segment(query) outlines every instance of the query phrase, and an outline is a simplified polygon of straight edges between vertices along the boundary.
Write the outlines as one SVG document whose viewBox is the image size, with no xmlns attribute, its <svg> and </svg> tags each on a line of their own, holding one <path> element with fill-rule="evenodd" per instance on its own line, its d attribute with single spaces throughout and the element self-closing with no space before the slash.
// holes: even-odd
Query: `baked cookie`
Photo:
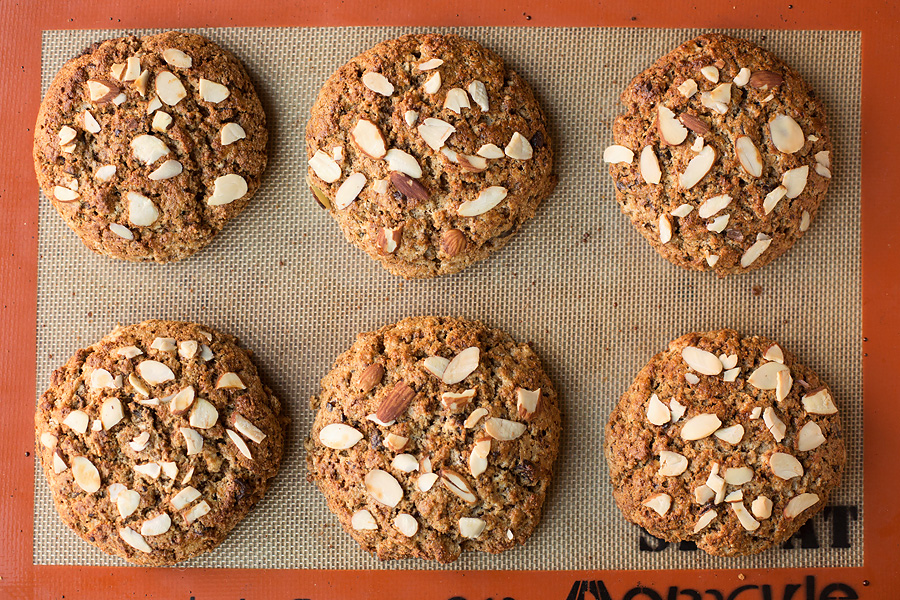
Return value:
<svg viewBox="0 0 900 600">
<path fill-rule="evenodd" d="M 237 345 L 236 338 L 193 323 L 152 320 L 135 325 L 120 327 L 89 348 L 79 350 L 68 362 L 53 373 L 50 388 L 42 395 L 36 413 L 36 447 L 59 514 L 78 535 L 105 552 L 142 565 L 171 565 L 215 548 L 264 494 L 281 463 L 287 419 L 281 415 L 280 402 L 260 380 L 248 352 Z"/>
<path fill-rule="evenodd" d="M 445 317 L 413 317 L 359 336 L 351 348 L 337 359 L 332 371 L 322 380 L 322 392 L 310 402 L 318 412 L 306 446 L 309 479 L 315 481 L 344 528 L 365 549 L 383 560 L 415 557 L 451 563 L 464 551 L 502 552 L 526 541 L 538 524 L 559 446 L 560 418 L 555 391 L 538 358 L 527 344 L 518 344 L 506 334 L 479 322 Z"/>
<path fill-rule="evenodd" d="M 318 200 L 338 222 L 346 238 L 394 274 L 409 278 L 423 278 L 457 272 L 503 246 L 535 212 L 541 201 L 549 195 L 557 181 L 552 171 L 552 149 L 544 116 L 528 84 L 497 55 L 474 42 L 452 35 L 409 35 L 381 43 L 351 60 L 328 79 L 314 104 L 305 135 L 309 165 L 308 182 Z"/>
<path fill-rule="evenodd" d="M 179 260 L 202 248 L 234 217 L 242 211 L 256 191 L 266 164 L 267 132 L 265 114 L 249 78 L 240 62 L 230 53 L 202 36 L 173 31 L 144 37 L 131 36 L 97 43 L 68 62 L 51 82 L 38 114 L 33 151 L 36 172 L 41 188 L 65 220 L 91 250 L 120 259 L 163 262 Z"/>
<path fill-rule="evenodd" d="M 822 105 L 799 75 L 771 53 L 747 41 L 718 34 L 706 34 L 683 44 L 636 77 L 620 96 L 625 112 L 614 121 L 615 144 L 603 152 L 615 183 L 617 203 L 638 230 L 665 259 L 688 269 L 715 271 L 720 276 L 761 268 L 786 251 L 806 232 L 826 192 L 831 176 L 832 146 Z"/>
<path fill-rule="evenodd" d="M 770 339 L 747 337 L 726 329 L 706 333 L 691 333 L 675 340 L 644 367 L 620 400 L 607 423 L 604 447 L 616 502 L 626 517 L 655 536 L 670 541 L 690 540 L 709 554 L 726 556 L 758 553 L 789 538 L 826 503 L 830 492 L 840 483 L 845 457 L 843 434 L 835 403 L 825 382 Z"/>
</svg>

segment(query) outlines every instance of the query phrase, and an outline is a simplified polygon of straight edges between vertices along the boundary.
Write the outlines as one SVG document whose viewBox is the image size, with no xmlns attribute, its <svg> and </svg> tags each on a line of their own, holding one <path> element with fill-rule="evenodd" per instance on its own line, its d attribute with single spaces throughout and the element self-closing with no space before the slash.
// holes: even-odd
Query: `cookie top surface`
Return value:
<svg viewBox="0 0 900 600">
<path fill-rule="evenodd" d="M 184 258 L 209 243 L 227 222 L 241 212 L 258 188 L 266 163 L 267 130 L 264 111 L 245 69 L 232 54 L 203 37 L 174 31 L 145 37 L 127 37 L 100 42 L 67 63 L 54 78 L 41 105 L 36 125 L 33 156 L 40 186 L 67 223 L 92 251 L 125 260 L 167 262 Z"/>
<path fill-rule="evenodd" d="M 682 44 L 636 77 L 620 96 L 625 111 L 614 121 L 615 144 L 603 153 L 615 182 L 617 203 L 639 231 L 664 258 L 684 268 L 714 271 L 721 276 L 761 268 L 786 251 L 808 228 L 829 186 L 832 149 L 823 106 L 796 72 L 771 53 L 747 41 L 711 33 Z"/>
<path fill-rule="evenodd" d="M 315 480 L 346 531 L 365 549 L 382 560 L 415 557 L 451 563 L 464 551 L 476 550 L 497 553 L 525 542 L 538 524 L 559 446 L 560 418 L 555 390 L 532 349 L 481 323 L 445 317 L 413 317 L 360 336 L 350 349 L 338 358 L 332 371 L 322 380 L 322 392 L 310 403 L 318 412 L 307 444 L 310 479 Z"/>
<path fill-rule="evenodd" d="M 249 356 L 231 336 L 191 323 L 152 320 L 117 329 L 92 346 L 80 350 L 53 373 L 50 387 L 41 397 L 35 417 L 36 447 L 59 514 L 77 534 L 103 551 L 143 565 L 169 565 L 195 556 L 216 547 L 264 494 L 282 459 L 286 420 L 281 415 L 281 404 L 261 381 Z"/>
<path fill-rule="evenodd" d="M 552 170 L 552 150 L 544 116 L 528 84 L 497 55 L 474 42 L 452 35 L 409 35 L 381 43 L 348 62 L 328 79 L 316 100 L 306 132 L 307 155 L 310 160 L 308 181 L 320 203 L 328 207 L 349 241 L 361 248 L 394 274 L 409 278 L 428 277 L 457 272 L 499 248 L 533 215 L 541 201 L 553 190 L 556 180 Z"/>
<path fill-rule="evenodd" d="M 730 329 L 682 336 L 650 360 L 624 394 L 606 426 L 605 450 L 616 502 L 627 518 L 653 535 L 670 541 L 689 540 L 712 555 L 743 555 L 757 553 L 788 539 L 827 502 L 830 492 L 839 484 L 846 456 L 840 419 L 830 390 L 816 374 L 771 340 L 759 337 L 745 337 Z"/>
</svg>

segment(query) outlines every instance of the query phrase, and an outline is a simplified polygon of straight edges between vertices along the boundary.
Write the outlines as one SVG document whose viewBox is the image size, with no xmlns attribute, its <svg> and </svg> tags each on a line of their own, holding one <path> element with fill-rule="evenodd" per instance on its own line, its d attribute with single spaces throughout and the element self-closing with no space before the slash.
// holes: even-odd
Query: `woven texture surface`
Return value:
<svg viewBox="0 0 900 600">
<path fill-rule="evenodd" d="M 498 52 L 531 83 L 550 120 L 560 185 L 525 228 L 501 251 L 459 275 L 409 283 L 392 276 L 344 240 L 334 220 L 316 205 L 303 182 L 305 173 L 304 129 L 318 88 L 337 67 L 373 44 L 409 31 L 392 28 L 196 29 L 236 54 L 248 68 L 268 114 L 270 163 L 257 198 L 206 248 L 187 260 L 167 265 L 126 264 L 89 253 L 44 197 L 40 197 L 37 357 L 37 396 L 48 386 L 50 373 L 77 349 L 98 340 L 116 325 L 152 318 L 193 320 L 231 332 L 255 352 L 256 363 L 292 418 L 284 467 L 266 497 L 215 552 L 183 564 L 192 567 L 296 568 L 627 569 L 862 566 L 862 408 L 860 233 L 860 36 L 858 32 L 726 31 L 749 39 L 780 55 L 806 78 L 826 105 L 835 146 L 832 187 L 807 235 L 783 257 L 762 270 L 722 280 L 673 267 L 658 256 L 619 211 L 601 154 L 611 139 L 619 92 L 632 77 L 680 42 L 701 33 L 694 30 L 476 28 L 450 29 Z M 414 314 L 445 314 L 480 319 L 534 345 L 560 393 L 564 429 L 560 457 L 541 526 L 524 547 L 497 556 L 472 553 L 447 568 L 417 560 L 381 563 L 362 551 L 340 528 L 315 486 L 307 482 L 302 444 L 314 417 L 307 404 L 334 359 L 361 333 Z M 639 550 L 640 530 L 626 522 L 613 503 L 602 453 L 602 429 L 617 399 L 648 359 L 679 334 L 723 327 L 775 338 L 830 383 L 842 412 L 849 454 L 844 483 L 830 503 L 857 508 L 849 530 L 850 548 L 832 549 L 831 522 L 820 513 L 815 523 L 821 549 L 774 550 L 751 558 L 717 559 L 671 546 L 657 553 Z M 78 539 L 57 517 L 43 475 L 35 469 L 34 560 L 36 564 L 125 565 Z M 123 31 L 46 31 L 43 40 L 43 90 L 63 63 L 94 41 L 125 34 Z"/>
</svg>

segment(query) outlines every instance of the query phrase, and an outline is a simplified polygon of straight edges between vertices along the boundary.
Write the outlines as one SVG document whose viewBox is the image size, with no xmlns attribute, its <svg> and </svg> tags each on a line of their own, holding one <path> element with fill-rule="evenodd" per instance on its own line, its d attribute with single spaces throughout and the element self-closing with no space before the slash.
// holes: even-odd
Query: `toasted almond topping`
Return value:
<svg viewBox="0 0 900 600">
<path fill-rule="evenodd" d="M 499 159 L 504 157 L 504 151 L 494 144 L 485 144 L 480 147 L 476 154 L 484 158 L 489 159 Z"/>
<path fill-rule="evenodd" d="M 246 138 L 246 132 L 239 124 L 231 122 L 223 125 L 222 129 L 220 131 L 220 142 L 224 147 L 235 142 Z"/>
<path fill-rule="evenodd" d="M 149 396 L 150 391 L 148 387 L 133 373 L 129 375 L 128 381 L 137 393 L 144 396 Z"/>
<path fill-rule="evenodd" d="M 403 497 L 403 492 L 402 488 L 396 479 L 389 473 L 380 469 L 375 469 L 366 474 L 364 482 L 367 491 L 371 497 L 382 504 L 391 507 L 397 506 Z"/>
<path fill-rule="evenodd" d="M 660 215 L 658 222 L 659 238 L 661 243 L 665 244 L 672 240 L 672 226 L 668 216 L 664 213 Z"/>
<path fill-rule="evenodd" d="M 693 533 L 697 533 L 705 528 L 717 517 L 717 513 L 714 509 L 710 509 L 705 512 L 700 516 L 693 529 Z"/>
<path fill-rule="evenodd" d="M 326 447 L 338 450 L 343 450 L 351 448 L 363 438 L 363 434 L 351 426 L 339 423 L 332 423 L 322 428 L 319 433 L 319 441 Z"/>
<path fill-rule="evenodd" d="M 789 454 L 780 452 L 775 452 L 770 455 L 768 460 L 769 466 L 775 476 L 785 480 L 789 480 L 796 477 L 801 477 L 804 472 L 802 465 L 795 457 Z"/>
<path fill-rule="evenodd" d="M 384 138 L 376 124 L 366 119 L 360 119 L 351 131 L 350 136 L 352 140 L 362 153 L 371 158 L 378 159 L 385 157 L 387 151 Z"/>
<path fill-rule="evenodd" d="M 698 208 L 698 215 L 702 218 L 706 219 L 715 215 L 719 212 L 727 207 L 732 202 L 732 197 L 727 194 L 711 197 L 705 200 Z"/>
<path fill-rule="evenodd" d="M 776 372 L 776 399 L 779 403 L 786 398 L 790 392 L 793 382 L 789 369 L 787 369 Z"/>
<path fill-rule="evenodd" d="M 218 411 L 208 400 L 198 397 L 194 404 L 189 420 L 190 426 L 201 429 L 208 429 L 212 427 L 216 424 L 218 417 Z"/>
<path fill-rule="evenodd" d="M 484 113 L 489 111 L 489 95 L 483 82 L 476 80 L 469 84 L 467 89 L 472 98 Z"/>
<path fill-rule="evenodd" d="M 768 237 L 759 237 L 765 234 L 758 234 L 758 238 L 756 242 L 748 248 L 742 256 L 740 262 L 742 267 L 745 268 L 749 267 L 768 248 L 772 241 L 772 239 Z"/>
<path fill-rule="evenodd" d="M 119 536 L 130 546 L 141 552 L 147 553 L 151 553 L 152 549 L 146 542 L 142 536 L 129 527 L 118 528 Z"/>
<path fill-rule="evenodd" d="M 464 424 L 464 428 L 470 429 L 474 427 L 482 417 L 489 415 L 489 411 L 483 407 L 479 407 L 474 410 L 467 418 Z"/>
<path fill-rule="evenodd" d="M 711 376 L 718 375 L 722 370 L 723 366 L 720 360 L 714 354 L 692 346 L 686 346 L 682 351 L 682 357 L 685 363 L 692 369 L 702 374 Z"/>
<path fill-rule="evenodd" d="M 193 487 L 187 486 L 177 493 L 170 501 L 171 505 L 177 510 L 180 510 L 187 506 L 200 497 L 201 495 L 199 491 Z"/>
<path fill-rule="evenodd" d="M 758 389 L 765 390 L 771 390 L 776 388 L 777 384 L 777 372 L 790 369 L 779 362 L 772 361 L 764 364 L 753 372 L 749 377 L 748 382 Z"/>
<path fill-rule="evenodd" d="M 158 98 L 167 105 L 172 106 L 177 105 L 179 101 L 187 96 L 186 90 L 178 77 L 168 71 L 162 71 L 156 75 L 155 82 L 155 88 Z"/>
<path fill-rule="evenodd" d="M 431 70 L 440 66 L 445 62 L 441 59 L 437 58 L 432 58 L 421 63 L 416 67 L 421 71 Z"/>
<path fill-rule="evenodd" d="M 643 505 L 649 507 L 660 516 L 665 516 L 671 507 L 672 499 L 670 495 L 664 493 L 660 493 L 652 496 L 642 502 Z"/>
<path fill-rule="evenodd" d="M 356 382 L 356 387 L 366 394 L 382 381 L 385 370 L 383 366 L 379 363 L 374 363 L 367 366 L 360 374 Z"/>
<path fill-rule="evenodd" d="M 158 479 L 162 471 L 160 464 L 153 462 L 155 463 L 147 463 L 134 465 L 134 470 L 141 474 L 154 479 Z"/>
<path fill-rule="evenodd" d="M 798 433 L 797 449 L 800 451 L 807 451 L 812 450 L 818 447 L 826 441 L 826 439 L 817 423 L 809 420 Z"/>
<path fill-rule="evenodd" d="M 444 143 L 456 129 L 453 125 L 439 119 L 431 118 L 426 118 L 422 124 L 417 127 L 417 131 L 424 141 L 435 151 L 440 151 L 441 147 Z M 440 76 L 436 72 L 435 76 Z"/>
<path fill-rule="evenodd" d="M 729 504 L 735 513 L 743 528 L 748 531 L 754 531 L 759 528 L 760 524 L 746 509 L 742 501 L 736 501 Z"/>
<path fill-rule="evenodd" d="M 62 186 L 54 186 L 54 197 L 58 200 L 62 202 L 69 202 L 77 200 L 80 196 L 78 192 Z"/>
<path fill-rule="evenodd" d="M 719 70 L 715 66 L 709 65 L 701 68 L 700 71 L 703 76 L 708 80 L 713 83 L 717 83 L 719 80 Z"/>
<path fill-rule="evenodd" d="M 185 521 L 189 524 L 210 512 L 212 507 L 204 500 L 201 501 L 184 514 Z"/>
<path fill-rule="evenodd" d="M 750 175 L 757 178 L 761 176 L 764 166 L 760 152 L 750 137 L 744 136 L 740 136 L 735 141 L 735 153 L 743 169 Z"/>
<path fill-rule="evenodd" d="M 40 437 L 40 441 L 43 446 L 49 449 L 54 450 L 58 442 L 58 437 L 49 432 L 43 432 Z"/>
<path fill-rule="evenodd" d="M 466 91 L 460 88 L 452 88 L 447 93 L 444 101 L 443 108 L 452 111 L 460 115 L 463 108 L 472 108 Z"/>
<path fill-rule="evenodd" d="M 723 380 L 727 382 L 734 382 L 737 378 L 740 373 L 740 368 L 735 367 L 724 372 L 723 376 Z"/>
<path fill-rule="evenodd" d="M 128 202 L 128 218 L 131 223 L 136 226 L 148 226 L 153 224 L 158 218 L 160 214 L 158 210 L 151 199 L 139 193 L 130 191 L 126 193 L 126 198 Z"/>
<path fill-rule="evenodd" d="M 123 519 L 133 514 L 138 507 L 141 499 L 140 494 L 136 491 L 127 489 L 124 485 L 115 483 L 109 487 L 110 497 L 110 501 L 115 503 L 118 512 Z M 114 491 L 112 486 L 118 486 Z"/>
<path fill-rule="evenodd" d="M 670 477 L 678 476 L 685 472 L 688 466 L 688 459 L 683 455 L 675 452 L 667 451 L 660 451 L 659 455 L 661 464 L 657 474 Z"/>
<path fill-rule="evenodd" d="M 750 420 L 755 420 L 759 418 L 761 416 L 762 412 L 762 407 L 757 406 L 752 409 L 750 416 Z"/>
<path fill-rule="evenodd" d="M 477 477 L 485 472 L 488 465 L 487 456 L 490 451 L 491 446 L 491 442 L 490 438 L 477 440 L 469 456 L 468 463 L 470 471 L 473 477 Z"/>
<path fill-rule="evenodd" d="M 150 71 L 145 68 L 136 79 L 133 84 L 133 86 L 138 92 L 142 98 L 146 96 L 147 86 L 149 82 Z"/>
<path fill-rule="evenodd" d="M 437 356 L 431 356 L 424 359 L 423 364 L 424 368 L 437 377 L 442 378 L 445 371 L 451 360 Z"/>
<path fill-rule="evenodd" d="M 725 495 L 725 481 L 719 474 L 719 463 L 713 463 L 710 474 L 707 479 L 706 486 L 715 493 L 713 497 L 715 504 L 721 503 Z"/>
<path fill-rule="evenodd" d="M 378 419 L 384 422 L 393 421 L 405 413 L 410 403 L 416 395 L 416 391 L 412 388 L 404 381 L 400 379 L 393 387 L 382 399 L 376 412 Z"/>
<path fill-rule="evenodd" d="M 444 407 L 450 410 L 457 410 L 466 406 L 476 394 L 476 391 L 473 387 L 460 393 L 452 392 L 443 392 L 441 395 L 441 401 Z"/>
<path fill-rule="evenodd" d="M 714 498 L 717 493 L 708 486 L 704 484 L 694 489 L 694 499 L 695 503 L 700 504 L 705 504 Z"/>
<path fill-rule="evenodd" d="M 793 518 L 797 516 L 807 509 L 813 506 L 819 502 L 819 495 L 812 493 L 802 493 L 790 499 L 784 511 L 785 518 Z"/>
<path fill-rule="evenodd" d="M 419 476 L 416 481 L 416 485 L 419 490 L 423 492 L 428 492 L 438 480 L 438 475 L 434 473 L 428 472 L 430 473 L 425 473 Z"/>
<path fill-rule="evenodd" d="M 253 459 L 252 454 L 250 449 L 238 433 L 230 429 L 225 429 L 228 436 L 238 449 L 242 455 L 251 460 Z"/>
<path fill-rule="evenodd" d="M 685 217 L 692 212 L 694 207 L 688 204 L 681 204 L 675 209 L 671 211 L 671 215 L 677 217 L 681 218 Z"/>
<path fill-rule="evenodd" d="M 533 150 L 529 141 L 517 131 L 513 133 L 510 141 L 504 150 L 505 154 L 511 158 L 518 160 L 527 160 L 533 158 Z"/>
<path fill-rule="evenodd" d="M 809 167 L 806 164 L 800 167 L 786 171 L 782 176 L 782 184 L 785 189 L 785 196 L 788 198 L 795 198 L 799 196 L 805 188 L 808 180 Z"/>
<path fill-rule="evenodd" d="M 90 460 L 84 457 L 79 456 L 72 459 L 71 467 L 75 483 L 84 491 L 91 494 L 100 490 L 101 480 L 99 472 Z"/>
<path fill-rule="evenodd" d="M 87 430 L 89 419 L 88 415 L 84 412 L 79 410 L 74 410 L 67 415 L 61 423 L 65 425 L 80 434 L 84 434 Z"/>
<path fill-rule="evenodd" d="M 468 245 L 467 239 L 464 233 L 458 229 L 451 229 L 443 234 L 441 240 L 441 250 L 448 256 L 452 257 L 464 252 Z"/>
<path fill-rule="evenodd" d="M 415 518 L 407 513 L 401 513 L 394 517 L 393 522 L 394 527 L 402 534 L 407 537 L 411 537 L 415 535 L 419 527 L 418 523 Z"/>
<path fill-rule="evenodd" d="M 148 179 L 155 181 L 170 179 L 182 173 L 183 167 L 181 163 L 175 160 L 167 160 L 155 170 L 148 175 Z"/>
<path fill-rule="evenodd" d="M 378 419 L 377 415 L 373 413 L 366 416 L 366 419 L 375 423 L 383 427 L 388 427 L 394 424 L 396 420 L 387 421 L 389 422 L 384 422 Z"/>
<path fill-rule="evenodd" d="M 59 139 L 59 143 L 61 146 L 66 145 L 75 140 L 77 135 L 77 131 L 71 127 L 65 125 L 60 128 L 58 135 Z M 84 114 L 89 114 L 86 110 Z"/>
<path fill-rule="evenodd" d="M 95 79 L 90 79 L 87 83 L 90 100 L 96 104 L 103 104 L 109 102 L 120 93 L 120 87 L 112 81 Z"/>
<path fill-rule="evenodd" d="M 779 185 L 765 196 L 763 206 L 765 214 L 770 214 L 774 209 L 778 203 L 786 194 L 787 190 L 783 185 Z"/>
<path fill-rule="evenodd" d="M 604 162 L 615 164 L 623 163 L 626 164 L 632 164 L 634 157 L 634 152 L 626 147 L 619 145 L 611 145 L 604 149 L 603 158 Z"/>
<path fill-rule="evenodd" d="M 199 94 L 201 99 L 207 102 L 216 104 L 220 103 L 229 97 L 230 93 L 227 87 L 219 83 L 208 80 L 204 78 L 200 78 L 199 83 Z"/>
<path fill-rule="evenodd" d="M 712 434 L 721 426 L 721 422 L 717 415 L 710 413 L 704 413 L 688 419 L 681 429 L 681 437 L 686 440 L 691 441 L 702 439 Z"/>
<path fill-rule="evenodd" d="M 394 86 L 384 75 L 374 72 L 366 72 L 362 77 L 362 81 L 365 86 L 372 91 L 384 96 L 391 96 L 394 92 Z"/>
<path fill-rule="evenodd" d="M 474 200 L 465 201 L 458 207 L 457 212 L 460 216 L 471 217 L 480 215 L 485 213 L 497 206 L 507 195 L 507 188 L 500 186 L 490 186 L 480 192 L 479 196 Z"/>
<path fill-rule="evenodd" d="M 491 417 L 485 423 L 485 431 L 492 437 L 500 441 L 511 441 L 516 439 L 524 433 L 527 427 L 526 424 L 495 417 Z"/>
<path fill-rule="evenodd" d="M 692 79 L 688 79 L 683 82 L 677 87 L 678 91 L 686 98 L 690 98 L 697 93 L 698 89 L 696 82 Z"/>
<path fill-rule="evenodd" d="M 124 417 L 122 405 L 118 398 L 109 398 L 102 403 L 100 413 L 100 419 L 104 429 L 108 430 L 120 422 Z"/>
<path fill-rule="evenodd" d="M 341 176 L 341 168 L 328 154 L 318 149 L 311 159 L 309 159 L 308 163 L 318 177 L 328 183 L 332 183 L 338 180 Z"/>
<path fill-rule="evenodd" d="M 740 443 L 744 434 L 744 429 L 742 425 L 738 424 L 726 428 L 722 428 L 714 432 L 715 437 L 735 446 Z"/>
<path fill-rule="evenodd" d="M 253 442 L 259 444 L 267 437 L 265 433 L 258 428 L 242 415 L 238 413 L 234 413 L 234 425 L 235 429 Z"/>
<path fill-rule="evenodd" d="M 181 50 L 173 48 L 169 48 L 162 52 L 162 56 L 166 63 L 177 68 L 191 68 L 192 64 L 192 58 Z"/>
<path fill-rule="evenodd" d="M 660 426 L 670 423 L 671 413 L 668 407 L 660 401 L 656 394 L 652 394 L 649 400 L 646 415 L 648 419 L 652 424 Z"/>
<path fill-rule="evenodd" d="M 142 524 L 140 533 L 144 536 L 151 536 L 160 535 L 168 531 L 171 525 L 171 519 L 168 514 L 163 513 L 155 517 L 146 521 Z"/>
<path fill-rule="evenodd" d="M 139 374 L 145 381 L 151 385 L 157 385 L 174 379 L 175 375 L 169 367 L 160 362 L 152 360 L 145 360 L 137 365 L 137 370 Z"/>
<path fill-rule="evenodd" d="M 686 372 L 684 376 L 687 383 L 691 385 L 695 385 L 699 383 L 700 379 L 696 374 L 690 372 Z"/>
<path fill-rule="evenodd" d="M 717 217 L 710 222 L 706 226 L 708 230 L 713 232 L 720 233 L 725 229 L 730 219 L 730 215 L 726 214 Z"/>
<path fill-rule="evenodd" d="M 480 351 L 478 347 L 469 347 L 457 354 L 447 365 L 441 376 L 443 383 L 450 385 L 458 383 L 464 380 L 479 367 Z"/>
<path fill-rule="evenodd" d="M 652 147 L 648 145 L 643 148 L 640 155 L 639 167 L 642 178 L 649 184 L 659 184 L 661 180 L 661 171 L 658 159 Z"/>
<path fill-rule="evenodd" d="M 688 131 L 681 121 L 676 118 L 674 112 L 663 105 L 659 105 L 657 109 L 657 125 L 661 140 L 666 144 L 673 146 L 679 145 L 685 141 Z"/>
<path fill-rule="evenodd" d="M 353 513 L 351 520 L 351 525 L 354 530 L 362 531 L 363 530 L 377 530 L 378 526 L 372 514 L 366 509 L 362 509 Z"/>
<path fill-rule="evenodd" d="M 710 170 L 716 158 L 716 153 L 712 146 L 705 146 L 698 155 L 690 160 L 683 174 L 679 175 L 679 183 L 681 187 L 687 190 L 692 188 L 703 179 Z"/>
<path fill-rule="evenodd" d="M 248 185 L 246 181 L 242 176 L 235 174 L 226 174 L 215 179 L 213 194 L 208 198 L 207 203 L 210 206 L 219 206 L 228 204 L 245 196 L 248 190 Z"/>
<path fill-rule="evenodd" d="M 59 449 L 56 449 L 53 454 L 53 457 L 52 461 L 53 465 L 53 469 L 56 474 L 59 474 L 63 472 L 68 469 L 68 467 L 62 457 Z"/>
<path fill-rule="evenodd" d="M 763 420 L 776 442 L 780 442 L 784 439 L 786 431 L 786 425 L 776 414 L 772 407 L 767 407 L 763 414 Z"/>
<path fill-rule="evenodd" d="M 517 398 L 517 414 L 520 419 L 527 419 L 537 412 L 538 408 L 540 407 L 541 389 L 539 388 L 533 391 L 522 388 L 516 388 Z"/>
<path fill-rule="evenodd" d="M 384 158 L 388 165 L 389 170 L 396 171 L 418 180 L 422 175 L 422 169 L 415 157 L 399 149 L 392 148 L 384 154 Z"/>
<path fill-rule="evenodd" d="M 837 408 L 830 394 L 827 389 L 823 388 L 803 396 L 802 401 L 804 408 L 808 414 L 821 414 L 825 415 L 837 413 Z"/>
<path fill-rule="evenodd" d="M 797 152 L 804 146 L 805 138 L 801 128 L 793 118 L 784 114 L 777 114 L 769 123 L 769 128 L 772 141 L 774 145 L 779 151 L 790 154 Z"/>
<path fill-rule="evenodd" d="M 391 461 L 391 467 L 405 473 L 409 473 L 419 469 L 419 462 L 412 454 L 399 454 Z"/>
<path fill-rule="evenodd" d="M 409 442 L 409 438 L 392 433 L 388 433 L 385 437 L 384 441 L 386 446 L 394 452 L 399 452 L 406 448 Z"/>
<path fill-rule="evenodd" d="M 676 399 L 672 398 L 669 404 L 671 415 L 670 422 L 674 423 L 681 419 L 681 417 L 686 413 L 687 407 L 683 405 Z"/>
<path fill-rule="evenodd" d="M 782 76 L 771 71 L 762 70 L 754 72 L 748 80 L 752 88 L 763 89 L 771 89 L 781 84 L 783 80 Z"/>
<path fill-rule="evenodd" d="M 469 539 L 474 539 L 480 536 L 486 526 L 486 522 L 479 518 L 463 517 L 459 519 L 459 530 L 462 537 Z"/>
<path fill-rule="evenodd" d="M 452 470 L 445 469 L 440 472 L 440 476 L 441 481 L 451 492 L 470 504 L 477 502 L 477 498 L 471 490 L 466 482 L 462 477 Z"/>
<path fill-rule="evenodd" d="M 186 455 L 191 456 L 197 454 L 201 451 L 204 443 L 204 437 L 192 428 L 180 427 L 179 430 L 185 440 L 186 446 Z"/>
<path fill-rule="evenodd" d="M 726 469 L 724 479 L 727 484 L 737 486 L 745 484 L 753 479 L 754 473 L 752 469 L 748 467 L 732 467 Z"/>
<path fill-rule="evenodd" d="M 216 389 L 246 389 L 245 385 L 237 374 L 233 372 L 226 372 L 220 376 L 216 385 Z"/>
<path fill-rule="evenodd" d="M 142 134 L 134 138 L 130 144 L 135 158 L 146 165 L 150 165 L 160 158 L 169 154 L 171 152 L 163 141 L 151 135 Z"/>
<path fill-rule="evenodd" d="M 439 72 L 435 72 L 431 77 L 427 79 L 423 85 L 423 90 L 427 93 L 432 95 L 438 92 L 441 86 L 441 77 Z"/>
<path fill-rule="evenodd" d="M 748 83 L 751 77 L 751 72 L 748 68 L 744 67 L 739 70 L 738 74 L 734 78 L 733 83 L 739 87 L 742 87 Z"/>
</svg>

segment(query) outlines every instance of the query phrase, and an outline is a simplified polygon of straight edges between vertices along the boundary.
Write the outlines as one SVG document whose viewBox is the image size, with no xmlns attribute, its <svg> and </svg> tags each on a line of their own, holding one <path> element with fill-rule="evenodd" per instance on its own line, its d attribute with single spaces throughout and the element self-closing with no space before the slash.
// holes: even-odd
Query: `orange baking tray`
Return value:
<svg viewBox="0 0 900 600">
<path fill-rule="evenodd" d="M 897 114 L 900 107 L 900 7 L 894 1 L 763 0 L 701 3 L 678 0 L 573 2 L 482 0 L 391 2 L 385 0 L 237 1 L 155 0 L 148 2 L 113 0 L 26 1 L 0 0 L 0 301 L 0 405 L 2 409 L 0 444 L 0 598 L 57 598 L 272 599 L 497 600 L 553 599 L 566 600 L 777 600 L 900 599 L 900 493 L 896 361 L 900 347 L 900 202 L 900 146 Z M 641 571 L 377 571 L 124 568 L 34 565 L 32 561 L 33 505 L 33 419 L 35 381 L 38 203 L 31 155 L 32 127 L 40 100 L 41 31 L 74 28 L 177 28 L 243 26 L 346 26 L 350 25 L 443 26 L 578 26 L 834 29 L 861 30 L 863 51 L 862 146 L 863 363 L 865 400 L 864 567 L 819 569 L 813 563 L 802 569 Z"/>
</svg>

